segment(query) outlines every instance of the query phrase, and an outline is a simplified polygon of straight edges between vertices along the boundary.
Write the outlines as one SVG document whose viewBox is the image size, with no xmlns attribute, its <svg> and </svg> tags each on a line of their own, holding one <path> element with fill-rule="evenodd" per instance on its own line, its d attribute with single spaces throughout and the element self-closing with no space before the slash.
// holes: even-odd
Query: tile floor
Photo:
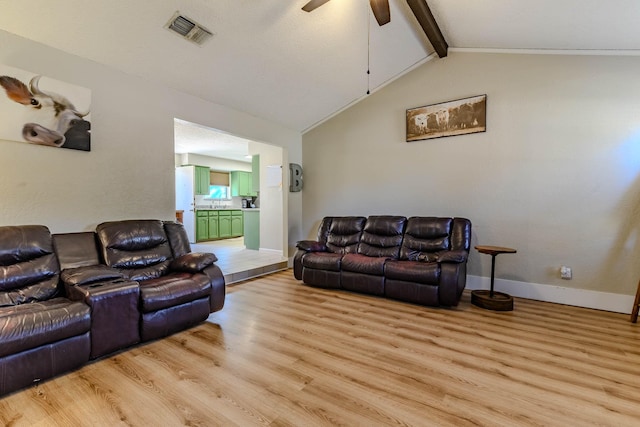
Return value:
<svg viewBox="0 0 640 427">
<path fill-rule="evenodd" d="M 243 237 L 221 240 L 202 243 L 196 243 L 191 245 L 193 252 L 213 252 L 218 258 L 217 264 L 223 272 L 225 279 L 227 285 L 254 277 L 271 273 L 275 271 L 286 269 L 288 265 L 287 260 L 281 254 L 268 251 L 249 250 L 245 248 Z"/>
</svg>

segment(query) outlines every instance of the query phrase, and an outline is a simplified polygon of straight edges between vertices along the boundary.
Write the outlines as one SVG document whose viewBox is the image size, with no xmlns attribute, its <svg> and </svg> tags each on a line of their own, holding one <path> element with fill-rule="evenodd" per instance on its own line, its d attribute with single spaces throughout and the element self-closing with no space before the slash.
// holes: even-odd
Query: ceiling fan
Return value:
<svg viewBox="0 0 640 427">
<path fill-rule="evenodd" d="M 416 19 L 422 28 L 429 41 L 440 58 L 447 57 L 448 45 L 426 1 L 427 0 L 406 0 Z M 382 26 L 390 22 L 389 0 L 369 0 L 372 11 L 379 25 Z M 330 0 L 312 0 L 307 2 L 302 9 L 303 11 L 310 12 L 323 5 Z"/>
<path fill-rule="evenodd" d="M 389 4 L 388 0 L 369 0 L 372 11 L 379 25 L 382 26 L 390 22 L 390 13 Z M 302 11 L 310 12 L 321 6 L 330 0 L 312 0 L 303 6 Z"/>
</svg>

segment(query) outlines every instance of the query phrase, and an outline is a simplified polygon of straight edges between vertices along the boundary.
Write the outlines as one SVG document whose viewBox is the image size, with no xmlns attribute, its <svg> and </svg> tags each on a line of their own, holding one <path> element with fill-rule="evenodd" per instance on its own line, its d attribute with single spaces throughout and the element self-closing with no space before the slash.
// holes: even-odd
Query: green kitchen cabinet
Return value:
<svg viewBox="0 0 640 427">
<path fill-rule="evenodd" d="M 251 177 L 252 175 L 251 186 L 251 196 L 257 196 L 257 193 L 260 189 L 260 160 L 259 162 L 260 156 L 258 155 L 252 155 L 252 170 Z"/>
<path fill-rule="evenodd" d="M 242 210 L 196 210 L 196 242 L 223 239 L 233 237 L 239 237 L 243 235 L 244 229 L 244 215 Z"/>
<path fill-rule="evenodd" d="M 234 196 L 248 197 L 254 195 L 251 190 L 252 178 L 252 173 L 243 171 L 231 171 L 231 195 Z"/>
<path fill-rule="evenodd" d="M 239 195 L 242 196 L 249 196 L 251 192 L 251 173 L 247 172 L 241 172 L 239 175 Z"/>
<path fill-rule="evenodd" d="M 223 211 L 219 211 L 219 222 L 218 220 L 219 231 L 218 238 L 227 238 L 232 236 L 232 231 L 231 222 L 232 218 L 230 210 L 225 210 Z"/>
<path fill-rule="evenodd" d="M 219 216 L 217 211 L 212 210 L 208 212 L 208 239 L 217 239 L 219 236 Z"/>
<path fill-rule="evenodd" d="M 209 239 L 209 230 L 208 211 L 196 211 L 196 241 L 204 241 Z"/>
<path fill-rule="evenodd" d="M 258 209 L 253 210 L 248 210 L 244 212 L 244 241 L 246 249 L 258 250 L 260 246 L 260 213 Z"/>
<path fill-rule="evenodd" d="M 194 175 L 195 193 L 197 195 L 208 195 L 210 191 L 209 189 L 210 183 L 210 168 L 202 166 L 195 166 L 195 177 Z"/>
<path fill-rule="evenodd" d="M 240 210 L 232 210 L 231 213 L 231 235 L 235 237 L 242 236 L 244 231 L 243 220 L 243 212 Z"/>
</svg>

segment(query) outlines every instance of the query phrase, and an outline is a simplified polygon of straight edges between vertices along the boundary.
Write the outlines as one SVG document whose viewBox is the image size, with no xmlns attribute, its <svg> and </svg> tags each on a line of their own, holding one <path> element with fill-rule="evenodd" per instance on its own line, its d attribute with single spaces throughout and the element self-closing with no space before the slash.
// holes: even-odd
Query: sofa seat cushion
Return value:
<svg viewBox="0 0 640 427">
<path fill-rule="evenodd" d="M 440 269 L 438 263 L 423 262 L 417 261 L 402 261 L 388 260 L 385 266 L 385 277 L 389 279 L 405 281 L 431 285 L 438 285 L 440 277 Z"/>
<path fill-rule="evenodd" d="M 358 254 L 346 254 L 342 260 L 342 270 L 344 271 L 355 272 L 365 274 L 381 276 L 384 274 L 384 268 L 387 258 L 383 257 L 374 257 Z"/>
<path fill-rule="evenodd" d="M 182 272 L 183 273 L 174 273 L 161 277 L 140 282 L 140 295 L 142 312 L 147 313 L 193 301 L 204 297 L 208 297 L 211 293 L 211 284 L 209 278 L 204 274 L 194 274 Z"/>
<path fill-rule="evenodd" d="M 316 253 L 310 252 L 305 255 L 302 259 L 302 263 L 303 267 L 331 271 L 340 271 L 341 262 L 343 255 L 336 253 Z"/>
<path fill-rule="evenodd" d="M 0 307 L 0 357 L 6 356 L 86 333 L 90 330 L 91 323 L 90 318 L 90 307 L 84 303 L 71 301 L 65 298 L 54 298 L 46 301 L 30 303 L 7 307 Z"/>
</svg>

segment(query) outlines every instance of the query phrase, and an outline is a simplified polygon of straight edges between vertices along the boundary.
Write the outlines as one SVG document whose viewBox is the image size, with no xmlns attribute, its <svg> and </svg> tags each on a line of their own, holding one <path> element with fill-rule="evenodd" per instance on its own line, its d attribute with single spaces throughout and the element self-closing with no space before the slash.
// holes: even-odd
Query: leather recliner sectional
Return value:
<svg viewBox="0 0 640 427">
<path fill-rule="evenodd" d="M 52 234 L 46 226 L 38 225 L 0 227 L 0 396 L 81 366 L 88 361 L 138 343 L 162 337 L 204 321 L 210 313 L 222 309 L 225 298 L 225 283 L 221 270 L 214 264 L 217 259 L 212 253 L 191 253 L 187 236 L 181 224 L 154 220 L 126 220 L 100 224 L 95 232 Z"/>
<path fill-rule="evenodd" d="M 316 241 L 303 240 L 297 243 L 297 251 L 294 257 L 294 276 L 308 285 L 323 288 L 341 289 L 375 295 L 428 306 L 457 306 L 466 284 L 466 265 L 470 248 L 471 234 L 471 222 L 464 218 L 415 217 L 408 218 L 401 216 L 370 216 L 366 217 L 325 217 L 320 224 Z"/>
</svg>

